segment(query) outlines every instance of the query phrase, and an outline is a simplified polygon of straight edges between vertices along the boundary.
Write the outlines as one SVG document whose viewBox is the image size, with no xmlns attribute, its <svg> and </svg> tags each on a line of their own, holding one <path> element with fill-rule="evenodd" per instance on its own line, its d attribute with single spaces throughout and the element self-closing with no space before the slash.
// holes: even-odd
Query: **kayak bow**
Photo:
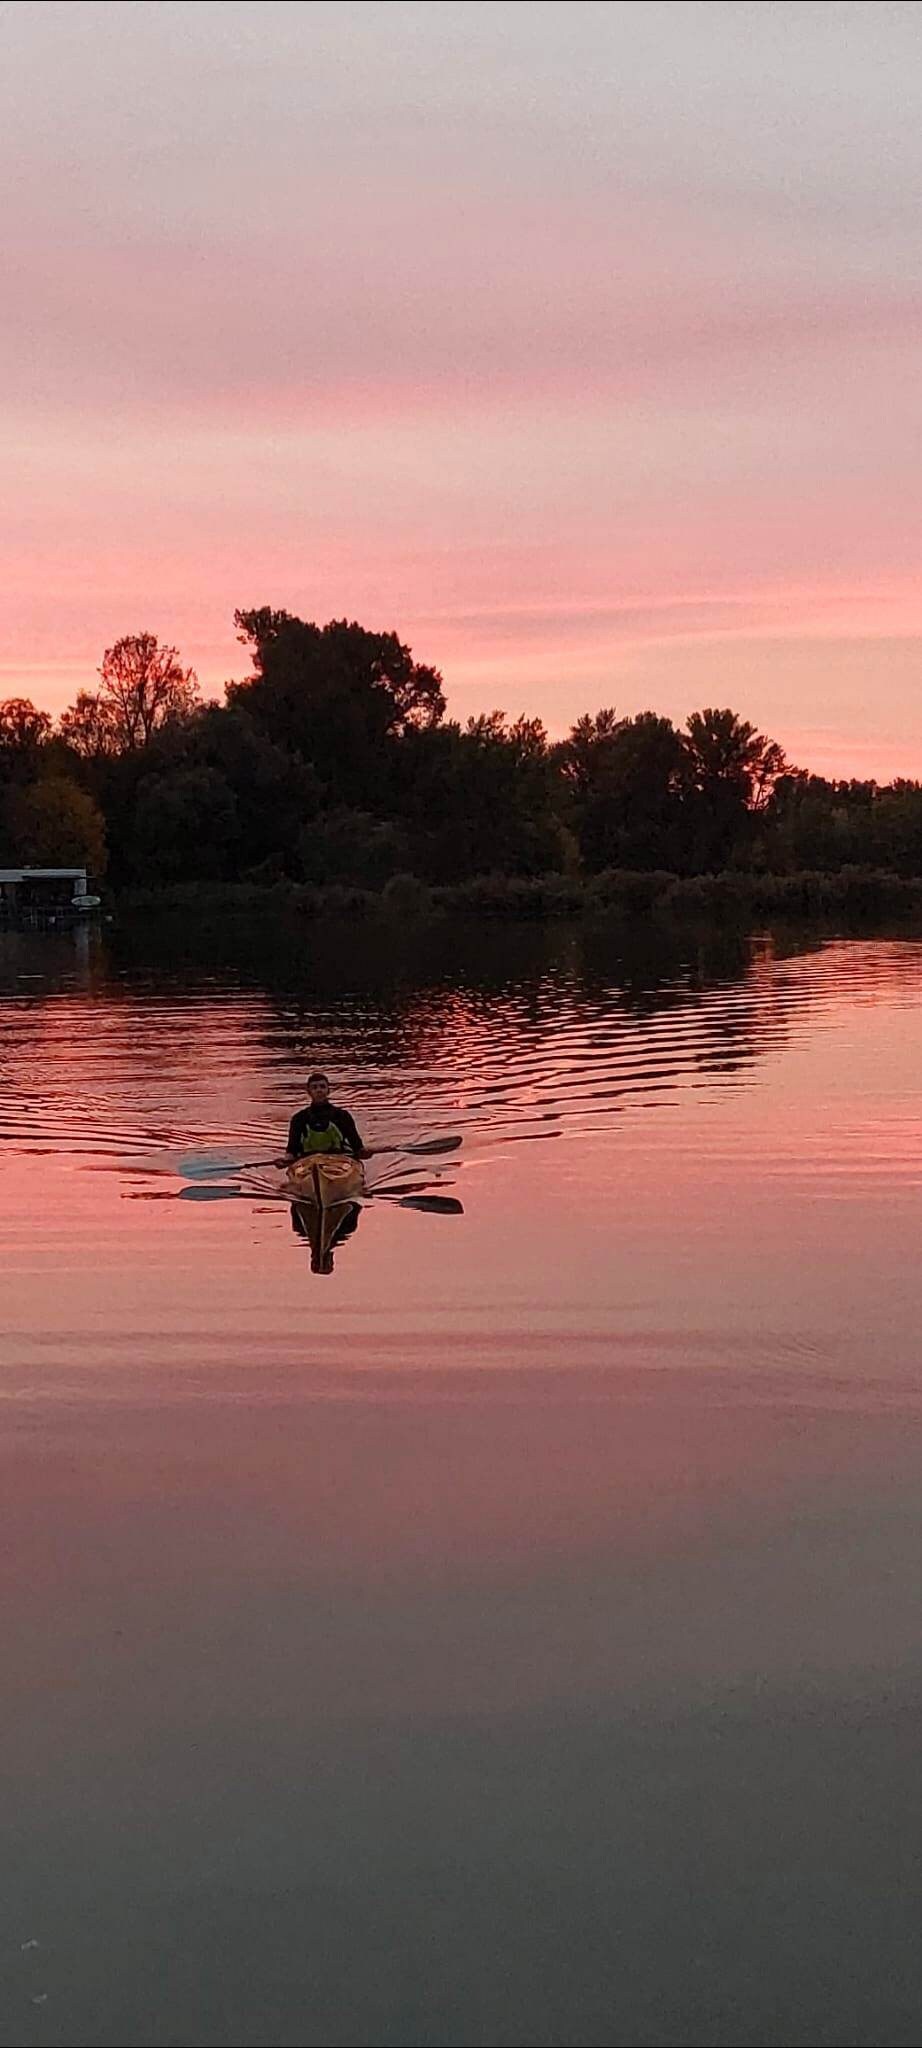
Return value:
<svg viewBox="0 0 922 2048">
<path fill-rule="evenodd" d="M 328 1209 L 360 1200 L 365 1191 L 365 1176 L 362 1162 L 350 1156 L 314 1153 L 294 1160 L 286 1170 L 287 1190 L 295 1200 L 312 1203 L 320 1209 Z"/>
</svg>

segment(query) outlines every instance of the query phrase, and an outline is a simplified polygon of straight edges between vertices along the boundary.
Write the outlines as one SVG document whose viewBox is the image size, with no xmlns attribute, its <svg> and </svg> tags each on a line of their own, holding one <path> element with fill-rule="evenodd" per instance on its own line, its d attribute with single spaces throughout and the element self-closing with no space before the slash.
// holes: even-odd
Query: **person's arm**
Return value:
<svg viewBox="0 0 922 2048">
<path fill-rule="evenodd" d="M 347 1144 L 357 1159 L 361 1159 L 372 1156 L 365 1148 L 355 1123 L 349 1112 L 338 1108 L 332 1114 Z"/>
<path fill-rule="evenodd" d="M 300 1155 L 301 1150 L 304 1119 L 304 1111 L 295 1114 L 290 1123 L 286 1153 L 274 1162 L 278 1166 L 284 1166 Z"/>
</svg>

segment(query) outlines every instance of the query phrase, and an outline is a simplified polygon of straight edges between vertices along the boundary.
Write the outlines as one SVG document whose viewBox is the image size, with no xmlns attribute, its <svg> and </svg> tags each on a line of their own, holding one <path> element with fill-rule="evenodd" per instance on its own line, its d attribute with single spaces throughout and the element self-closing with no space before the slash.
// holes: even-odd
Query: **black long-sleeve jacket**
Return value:
<svg viewBox="0 0 922 2048">
<path fill-rule="evenodd" d="M 304 1149 L 304 1137 L 307 1129 L 324 1130 L 330 1121 L 335 1124 L 341 1133 L 348 1149 L 357 1157 L 363 1157 L 364 1147 L 355 1123 L 349 1112 L 330 1103 L 319 1106 L 310 1105 L 296 1114 L 291 1120 L 286 1151 L 300 1157 Z"/>
</svg>

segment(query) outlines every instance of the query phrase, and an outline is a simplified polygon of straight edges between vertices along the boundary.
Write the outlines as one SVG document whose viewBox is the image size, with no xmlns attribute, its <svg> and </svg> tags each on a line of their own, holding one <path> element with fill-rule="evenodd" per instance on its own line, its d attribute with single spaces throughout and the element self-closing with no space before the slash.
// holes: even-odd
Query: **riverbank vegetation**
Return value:
<svg viewBox="0 0 922 2048">
<path fill-rule="evenodd" d="M 683 728 L 652 710 L 626 717 L 607 707 L 579 718 L 563 740 L 552 741 L 538 719 L 493 711 L 461 723 L 446 717 L 441 675 L 397 639 L 342 620 L 321 627 L 268 608 L 235 614 L 251 673 L 227 685 L 224 703 L 202 703 L 193 672 L 151 633 L 126 636 L 105 652 L 95 691 L 83 691 L 57 722 L 24 696 L 0 703 L 0 864 L 84 865 L 115 894 L 134 900 L 241 904 L 273 896 L 307 912 L 323 904 L 358 915 L 372 905 L 398 917 L 434 908 L 497 917 L 548 916 L 597 907 L 637 914 L 698 909 L 801 914 L 916 909 L 922 901 L 922 781 L 829 780 L 788 762 L 781 747 L 733 710 L 709 707 L 691 714 Z"/>
</svg>

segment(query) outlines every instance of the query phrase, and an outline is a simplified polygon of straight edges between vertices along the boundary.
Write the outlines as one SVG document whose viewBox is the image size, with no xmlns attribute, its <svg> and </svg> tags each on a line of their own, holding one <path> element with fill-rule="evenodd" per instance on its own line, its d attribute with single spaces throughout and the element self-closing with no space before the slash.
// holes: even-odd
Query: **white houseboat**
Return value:
<svg viewBox="0 0 922 2048">
<path fill-rule="evenodd" d="M 0 867 L 0 926 L 51 926 L 70 923 L 89 914 L 99 908 L 100 898 L 88 891 L 86 867 Z"/>
</svg>

